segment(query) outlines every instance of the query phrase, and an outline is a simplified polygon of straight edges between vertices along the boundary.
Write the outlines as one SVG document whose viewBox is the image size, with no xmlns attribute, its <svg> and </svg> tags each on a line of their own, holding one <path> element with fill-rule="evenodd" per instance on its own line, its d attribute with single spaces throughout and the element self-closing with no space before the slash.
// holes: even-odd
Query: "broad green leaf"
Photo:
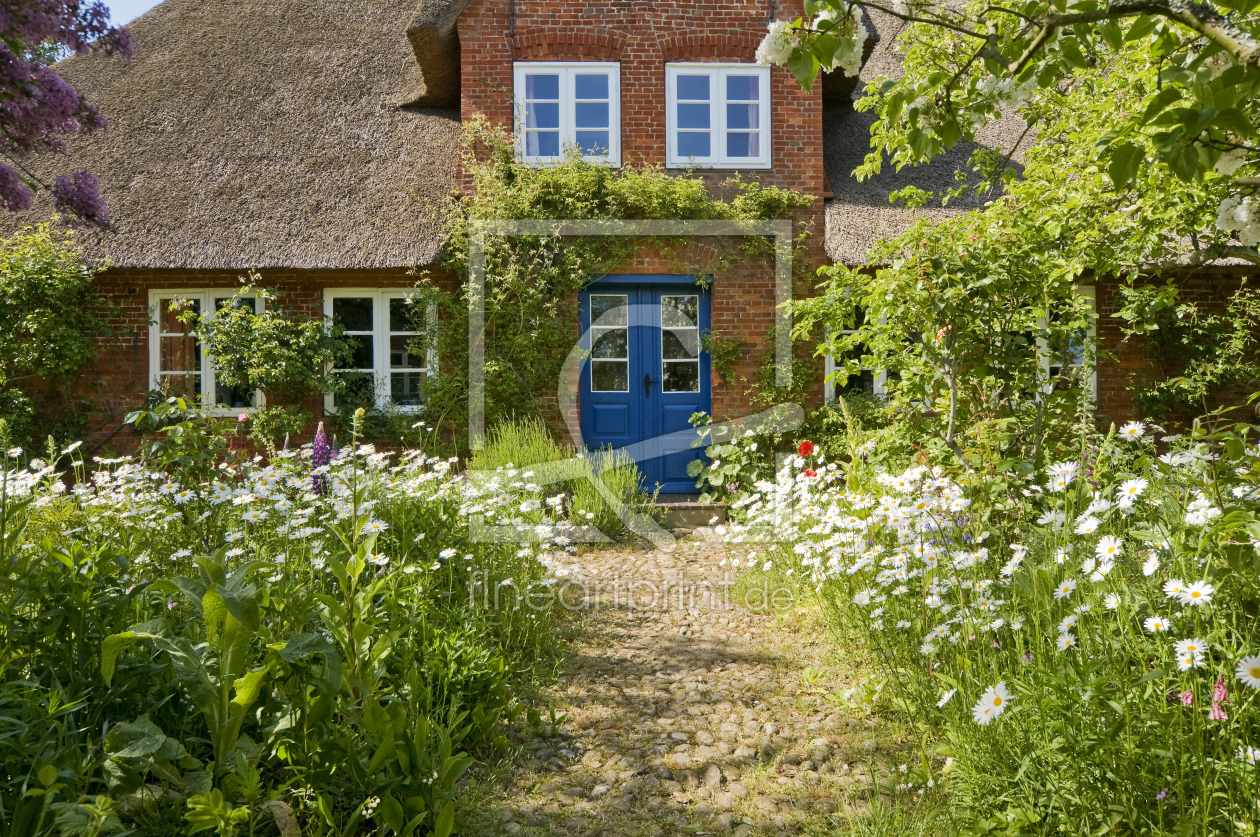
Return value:
<svg viewBox="0 0 1260 837">
<path fill-rule="evenodd" d="M 1181 89 L 1172 85 L 1167 85 L 1157 94 L 1150 101 L 1141 119 L 1141 124 L 1148 124 L 1174 102 L 1180 99 L 1182 95 Z"/>
<path fill-rule="evenodd" d="M 450 837 L 454 825 L 455 811 L 455 805 L 453 801 L 448 801 L 442 809 L 436 819 L 432 834 L 436 837 Z"/>
<path fill-rule="evenodd" d="M 244 708 L 248 708 L 257 700 L 264 681 L 269 671 L 269 667 L 251 670 L 236 680 L 233 687 L 235 694 L 232 702 Z"/>
<path fill-rule="evenodd" d="M 1111 159 L 1108 166 L 1108 174 L 1117 190 L 1123 189 L 1135 176 L 1145 157 L 1143 150 L 1131 143 L 1126 142 L 1113 148 L 1111 154 Z"/>
<path fill-rule="evenodd" d="M 141 716 L 136 721 L 118 724 L 111 729 L 105 740 L 106 753 L 115 758 L 136 758 L 151 755 L 157 752 L 167 739 L 163 732 L 145 716 Z"/>
</svg>

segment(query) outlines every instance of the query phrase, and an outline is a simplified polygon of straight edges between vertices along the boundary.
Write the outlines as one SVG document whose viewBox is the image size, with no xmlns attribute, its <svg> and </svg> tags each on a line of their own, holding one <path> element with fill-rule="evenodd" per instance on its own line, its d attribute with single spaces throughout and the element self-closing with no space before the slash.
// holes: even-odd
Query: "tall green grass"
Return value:
<svg viewBox="0 0 1260 837">
<path fill-rule="evenodd" d="M 541 418 L 531 417 L 503 422 L 492 428 L 483 447 L 475 452 L 470 463 L 470 469 L 476 471 L 493 471 L 503 468 L 523 469 L 545 463 L 571 460 L 581 464 L 586 476 L 558 483 L 545 489 L 547 494 L 566 493 L 574 522 L 593 525 L 612 538 L 625 533 L 618 509 L 610 506 L 592 482 L 600 478 L 615 498 L 637 512 L 647 512 L 653 504 L 654 497 L 643 490 L 643 477 L 632 458 L 623 452 L 610 450 L 578 451 L 574 446 L 557 441 Z"/>
</svg>

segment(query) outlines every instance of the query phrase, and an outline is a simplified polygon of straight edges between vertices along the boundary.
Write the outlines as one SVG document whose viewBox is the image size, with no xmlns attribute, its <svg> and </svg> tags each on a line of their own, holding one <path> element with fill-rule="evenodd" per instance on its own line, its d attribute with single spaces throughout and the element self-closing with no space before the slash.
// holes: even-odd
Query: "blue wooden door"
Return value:
<svg viewBox="0 0 1260 837">
<path fill-rule="evenodd" d="M 630 283 L 602 280 L 583 292 L 581 302 L 583 347 L 590 351 L 581 373 L 580 407 L 583 442 L 589 449 L 624 449 L 637 460 L 649 491 L 659 488 L 663 494 L 694 494 L 696 481 L 686 473 L 687 463 L 702 456 L 702 450 L 690 446 L 696 435 L 689 421 L 694 412 L 711 410 L 709 358 L 700 348 L 700 334 L 708 329 L 710 319 L 709 294 L 689 277 L 676 277 L 682 281 L 667 283 Z"/>
</svg>

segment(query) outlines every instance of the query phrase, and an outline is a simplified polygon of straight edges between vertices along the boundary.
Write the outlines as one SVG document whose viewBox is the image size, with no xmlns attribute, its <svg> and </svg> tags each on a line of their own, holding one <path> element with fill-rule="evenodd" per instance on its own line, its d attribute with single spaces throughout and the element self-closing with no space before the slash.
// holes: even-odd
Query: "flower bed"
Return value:
<svg viewBox="0 0 1260 837">
<path fill-rule="evenodd" d="M 897 789 L 916 797 L 943 785 L 974 833 L 1049 834 L 1158 833 L 1253 834 L 1260 820 L 1257 804 L 1260 713 L 1255 704 L 1260 682 L 1260 529 L 1254 512 L 1260 496 L 1260 451 L 1248 426 L 1157 442 L 1136 422 L 1105 438 L 1084 436 L 1079 461 L 1051 464 L 1014 499 L 989 490 L 992 477 L 934 467 L 927 460 L 889 469 L 872 463 L 882 454 L 892 461 L 899 451 L 875 450 L 854 435 L 850 463 L 825 462 L 805 444 L 777 475 L 735 504 L 741 521 L 724 532 L 730 541 L 766 543 L 751 572 L 777 572 L 809 588 L 843 635 L 868 646 L 879 672 L 848 695 L 907 716 L 926 732 L 919 759 Z"/>
</svg>

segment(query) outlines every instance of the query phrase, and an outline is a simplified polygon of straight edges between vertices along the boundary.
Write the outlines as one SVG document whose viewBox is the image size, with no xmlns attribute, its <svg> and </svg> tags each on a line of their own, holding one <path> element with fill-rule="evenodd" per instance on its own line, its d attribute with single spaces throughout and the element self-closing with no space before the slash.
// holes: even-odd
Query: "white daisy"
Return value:
<svg viewBox="0 0 1260 837">
<path fill-rule="evenodd" d="M 1100 520 L 1092 515 L 1086 515 L 1083 519 L 1079 520 L 1075 529 L 1076 534 L 1086 535 L 1091 534 L 1097 530 L 1101 524 Z"/>
<path fill-rule="evenodd" d="M 938 700 L 937 705 L 938 708 L 942 708 L 950 701 L 957 691 L 956 689 L 950 689 Z"/>
<path fill-rule="evenodd" d="M 1135 441 L 1140 439 L 1146 434 L 1147 428 L 1142 422 L 1133 421 L 1126 424 L 1119 429 L 1118 434 L 1121 438 Z"/>
<path fill-rule="evenodd" d="M 1174 646 L 1176 652 L 1179 657 L 1189 654 L 1200 656 L 1206 653 L 1207 647 L 1206 643 L 1202 640 L 1197 638 L 1188 638 L 1176 642 Z"/>
<path fill-rule="evenodd" d="M 1178 598 L 1183 604 L 1193 606 L 1202 606 L 1210 603 L 1215 590 L 1213 586 L 1205 581 L 1197 581 L 1192 584 L 1183 592 L 1178 595 Z"/>
<path fill-rule="evenodd" d="M 1142 568 L 1143 575 L 1148 577 L 1154 574 L 1158 569 L 1160 565 L 1159 558 L 1152 554 L 1150 554 L 1143 563 Z"/>
<path fill-rule="evenodd" d="M 1076 638 L 1071 632 L 1064 632 L 1059 634 L 1057 639 L 1056 646 L 1059 651 L 1064 651 L 1076 646 Z"/>
<path fill-rule="evenodd" d="M 1117 537 L 1108 535 L 1101 538 L 1096 546 L 1096 553 L 1099 558 L 1105 560 L 1118 558 L 1123 552 L 1123 544 L 1121 539 Z"/>
<path fill-rule="evenodd" d="M 1001 715 L 1006 709 L 1011 697 L 1006 688 L 1004 680 L 986 690 L 972 710 L 975 722 L 980 725 L 986 725 Z"/>
<path fill-rule="evenodd" d="M 1135 478 L 1123 482 L 1119 487 L 1118 492 L 1121 497 L 1135 498 L 1141 495 L 1150 484 L 1144 478 Z"/>
<path fill-rule="evenodd" d="M 1114 593 L 1110 593 L 1104 596 L 1104 605 L 1109 610 L 1117 610 L 1121 603 L 1120 597 Z"/>
<path fill-rule="evenodd" d="M 1144 620 L 1144 626 L 1147 631 L 1152 633 L 1159 632 L 1164 632 L 1168 630 L 1170 626 L 1168 621 L 1162 617 L 1156 616 L 1151 616 Z"/>
<path fill-rule="evenodd" d="M 1165 594 L 1169 598 L 1180 598 L 1186 590 L 1186 585 L 1181 579 L 1173 578 L 1165 582 L 1162 588 Z"/>
<path fill-rule="evenodd" d="M 1064 581 L 1058 586 L 1054 592 L 1054 599 L 1059 600 L 1067 599 L 1076 589 L 1077 584 L 1076 580 L 1069 578 Z"/>
<path fill-rule="evenodd" d="M 1239 660 L 1236 664 L 1236 676 L 1246 687 L 1254 689 L 1260 689 L 1260 655 L 1248 655 Z"/>
</svg>

